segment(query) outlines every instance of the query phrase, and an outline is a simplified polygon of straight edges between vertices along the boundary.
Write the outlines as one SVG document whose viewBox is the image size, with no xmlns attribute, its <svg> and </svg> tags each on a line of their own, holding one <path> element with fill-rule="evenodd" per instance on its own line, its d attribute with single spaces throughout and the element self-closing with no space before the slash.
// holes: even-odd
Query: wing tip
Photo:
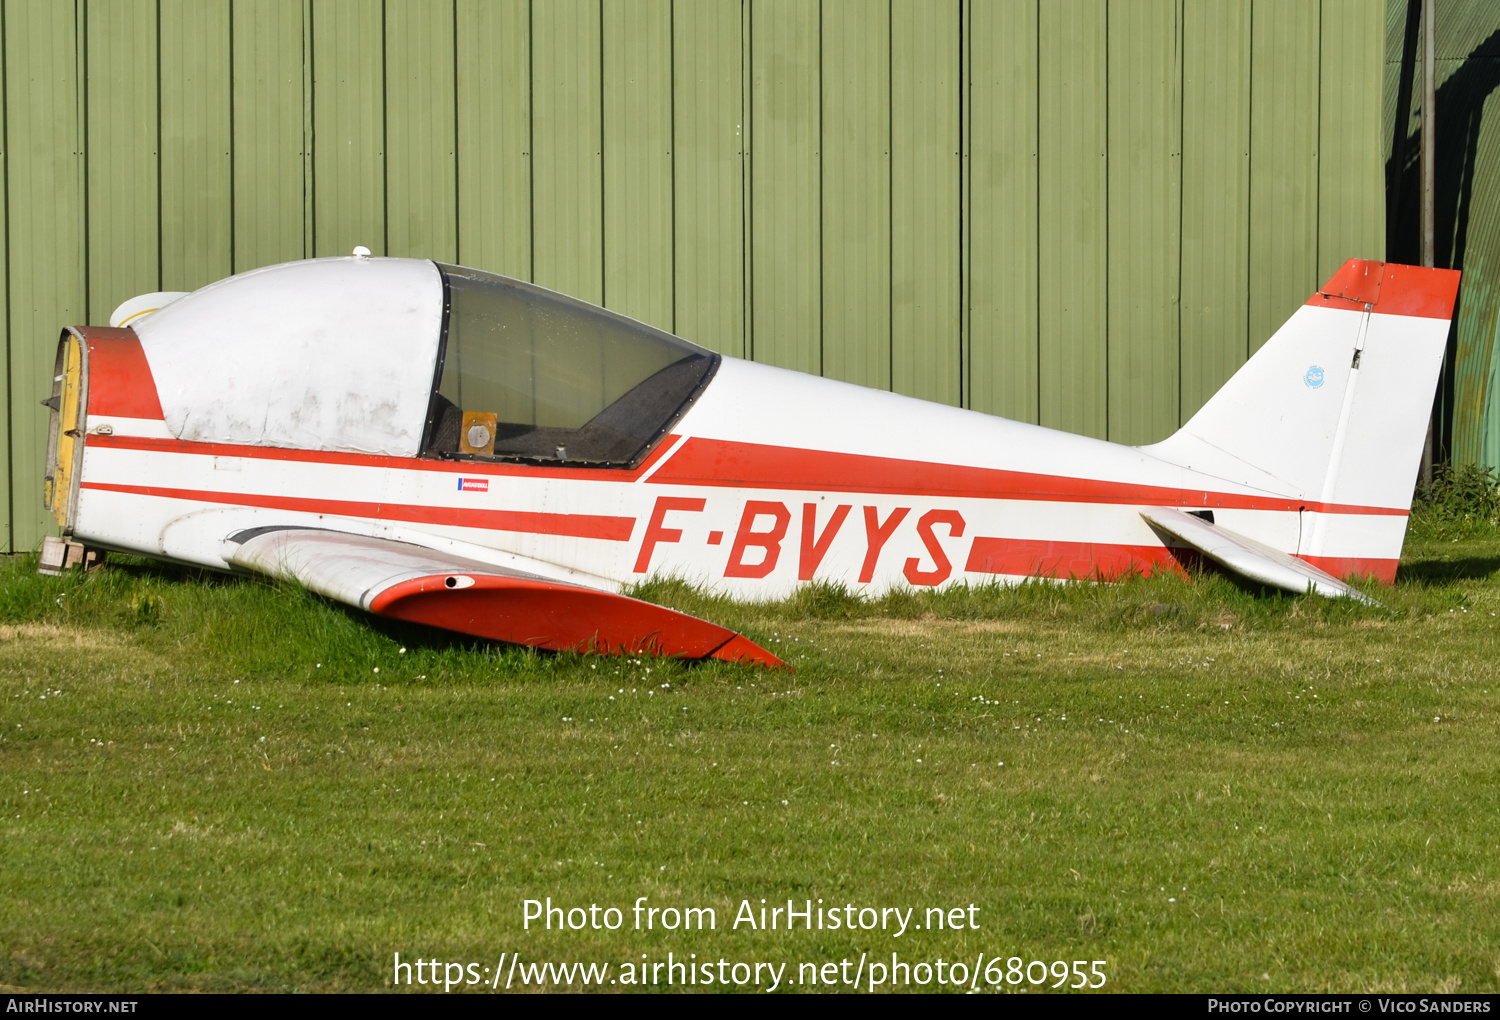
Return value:
<svg viewBox="0 0 1500 1020">
<path fill-rule="evenodd" d="M 792 670 L 792 666 L 741 634 L 736 634 L 707 657 L 709 658 L 732 663 L 760 665 L 768 668 Z"/>
</svg>

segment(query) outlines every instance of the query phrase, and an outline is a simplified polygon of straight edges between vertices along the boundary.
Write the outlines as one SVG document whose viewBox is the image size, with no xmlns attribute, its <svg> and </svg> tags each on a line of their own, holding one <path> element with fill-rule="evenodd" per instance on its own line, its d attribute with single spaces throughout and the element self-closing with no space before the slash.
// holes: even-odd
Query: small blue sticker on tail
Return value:
<svg viewBox="0 0 1500 1020">
<path fill-rule="evenodd" d="M 1325 378 L 1325 373 L 1322 367 L 1314 365 L 1308 368 L 1303 379 L 1309 388 L 1319 388 L 1324 384 Z"/>
</svg>

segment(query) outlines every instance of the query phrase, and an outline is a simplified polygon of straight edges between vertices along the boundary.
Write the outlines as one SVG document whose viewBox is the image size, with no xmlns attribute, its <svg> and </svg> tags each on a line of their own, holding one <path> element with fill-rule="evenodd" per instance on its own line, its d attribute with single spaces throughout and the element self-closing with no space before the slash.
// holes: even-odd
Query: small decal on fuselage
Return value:
<svg viewBox="0 0 1500 1020">
<path fill-rule="evenodd" d="M 1324 384 L 1325 378 L 1325 372 L 1322 367 L 1314 365 L 1308 368 L 1303 379 L 1309 388 L 1319 388 Z"/>
<path fill-rule="evenodd" d="M 487 492 L 489 489 L 489 480 L 485 478 L 460 477 L 458 480 L 458 491 L 468 491 Z"/>
</svg>

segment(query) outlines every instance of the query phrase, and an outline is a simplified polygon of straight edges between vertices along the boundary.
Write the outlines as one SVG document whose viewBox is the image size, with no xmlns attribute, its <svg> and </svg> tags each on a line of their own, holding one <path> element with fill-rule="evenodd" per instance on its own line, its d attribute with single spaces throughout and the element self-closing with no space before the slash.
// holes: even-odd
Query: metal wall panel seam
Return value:
<svg viewBox="0 0 1500 1020">
<path fill-rule="evenodd" d="M 89 113 L 87 74 L 89 53 L 87 15 L 87 0 L 75 0 L 75 30 L 78 50 L 72 70 L 75 78 L 75 94 L 78 112 L 75 124 L 75 151 L 78 155 L 79 193 L 82 231 L 79 238 L 84 311 L 87 318 L 88 300 L 92 287 L 88 240 L 91 229 L 91 209 L 88 199 L 89 161 L 88 131 Z"/>
<path fill-rule="evenodd" d="M 14 451 L 12 423 L 15 397 L 12 384 L 12 318 L 10 171 L 9 66 L 8 40 L 9 34 L 9 4 L 0 4 L 0 216 L 0 243 L 3 247 L 3 278 L 0 282 L 3 304 L 0 308 L 0 327 L 4 334 L 4 353 L 3 376 L 5 384 L 4 425 L 5 472 L 4 519 L 3 547 L 7 553 L 15 553 L 14 532 L 15 508 Z"/>
<path fill-rule="evenodd" d="M 389 31 L 389 12 L 386 0 L 379 0 L 380 12 L 379 22 L 381 30 L 379 34 L 380 57 L 381 109 L 381 147 L 383 156 L 380 167 L 381 176 L 382 244 L 381 254 L 389 255 L 391 251 L 390 242 L 390 199 L 389 172 L 391 157 L 389 142 L 389 125 L 391 113 L 387 43 Z"/>
<path fill-rule="evenodd" d="M 92 270 L 89 252 L 92 212 L 88 196 L 90 161 L 88 141 L 90 108 L 88 100 L 87 74 L 89 47 L 87 12 L 87 0 L 77 0 L 75 5 L 74 24 L 77 52 L 73 69 L 75 96 L 78 111 L 74 127 L 74 145 L 80 227 L 75 240 L 81 286 L 78 296 L 82 311 L 86 318 L 92 287 Z M 52 521 L 44 520 L 42 524 L 47 533 L 52 530 Z"/>
<path fill-rule="evenodd" d="M 162 129 L 162 72 L 161 49 L 161 0 L 154 2 L 155 58 L 155 115 L 158 152 L 156 163 L 156 221 L 157 245 L 156 290 L 162 290 L 164 259 L 163 251 L 164 241 L 162 194 L 162 182 L 165 147 Z"/>
<path fill-rule="evenodd" d="M 962 0 L 959 9 L 959 68 L 958 85 L 959 118 L 959 207 L 960 213 L 958 275 L 960 348 L 959 363 L 960 380 L 958 394 L 960 407 L 972 408 L 969 335 L 972 316 L 969 297 L 970 279 L 970 238 L 969 219 L 972 206 L 969 166 L 970 152 L 972 73 L 972 40 L 970 34 L 971 0 Z"/>
<path fill-rule="evenodd" d="M 678 330 L 677 217 L 678 194 L 676 168 L 677 152 L 676 121 L 676 0 L 668 0 L 667 9 L 668 53 L 667 65 L 668 95 L 667 125 L 669 146 L 668 169 L 669 263 L 669 331 L 676 335 Z"/>
<path fill-rule="evenodd" d="M 958 406 L 968 408 L 970 404 L 967 393 L 966 270 L 967 266 L 966 249 L 968 205 L 965 184 L 966 151 L 967 137 L 965 116 L 966 70 L 964 56 L 968 7 L 966 2 L 957 5 L 957 71 L 955 83 L 954 101 L 957 112 L 956 125 L 957 138 L 956 161 L 956 198 L 957 212 L 956 265 L 957 269 L 956 288 L 958 337 L 957 367 L 958 376 L 956 394 Z"/>
<path fill-rule="evenodd" d="M 1248 14 L 1248 30 L 1247 43 L 1250 52 L 1247 61 L 1247 99 L 1246 122 L 1247 175 L 1245 199 L 1248 223 L 1253 224 L 1255 212 L 1253 178 L 1255 153 L 1254 148 L 1255 101 L 1256 94 L 1254 48 L 1256 2 L 1250 0 Z M 1244 263 L 1245 327 L 1243 339 L 1243 360 L 1247 360 L 1252 353 L 1251 344 L 1253 260 L 1253 231 L 1247 226 L 1244 239 L 1245 257 Z"/>
<path fill-rule="evenodd" d="M 236 267 L 237 238 L 236 193 L 237 180 L 236 167 L 235 44 L 233 8 L 234 0 L 227 0 L 229 7 L 227 21 L 227 58 L 228 92 L 227 100 L 228 132 L 227 166 L 228 178 L 229 215 L 227 236 L 229 248 L 228 256 L 230 272 L 234 274 Z"/>
<path fill-rule="evenodd" d="M 754 283 L 753 266 L 753 191 L 751 184 L 753 174 L 752 99 L 753 93 L 753 17 L 751 0 L 740 0 L 741 19 L 740 50 L 741 93 L 741 191 L 742 301 L 743 358 L 754 361 L 755 344 L 753 306 Z"/>
<path fill-rule="evenodd" d="M 1323 103 L 1322 81 L 1323 77 L 1323 32 L 1322 19 L 1325 0 L 1319 0 L 1317 7 L 1317 41 L 1315 49 L 1317 56 L 1317 72 L 1315 76 L 1317 100 L 1315 104 L 1316 120 L 1314 136 L 1317 140 L 1317 153 L 1315 158 L 1313 210 L 1316 222 L 1321 221 L 1322 191 L 1321 167 L 1323 156 L 1322 125 Z M 1315 268 L 1321 266 L 1321 230 L 1314 230 L 1314 241 L 1313 264 Z M 1316 286 L 1323 281 L 1319 280 L 1312 286 Z"/>
<path fill-rule="evenodd" d="M 535 105 L 535 0 L 528 0 L 527 31 L 528 147 L 530 172 L 528 176 L 528 234 L 529 242 L 528 265 L 528 279 L 534 282 L 536 277 L 536 242 Z"/>
<path fill-rule="evenodd" d="M 599 148 L 599 204 L 600 212 L 599 235 L 599 305 L 608 306 L 608 295 L 609 275 L 607 271 L 608 231 L 608 210 L 606 189 L 607 171 L 605 148 L 606 112 L 604 92 L 605 86 L 605 75 L 604 58 L 606 43 L 603 20 L 603 0 L 599 0 L 595 5 L 597 22 L 597 32 L 600 43 L 598 52 L 599 118 L 597 143 Z"/>
<path fill-rule="evenodd" d="M 1183 231 L 1182 208 L 1185 168 L 1184 150 L 1185 144 L 1183 113 L 1186 104 L 1185 87 L 1186 45 L 1185 0 L 1177 0 L 1174 4 L 1174 50 L 1172 58 L 1177 68 L 1175 98 L 1177 109 L 1176 134 L 1172 156 L 1175 160 L 1175 186 L 1177 190 L 1177 200 L 1175 206 L 1175 259 L 1167 259 L 1173 267 L 1174 278 L 1170 298 L 1176 305 L 1166 320 L 1175 329 L 1175 349 L 1168 361 L 1176 367 L 1176 386 L 1172 388 L 1176 403 L 1169 418 L 1165 416 L 1157 424 L 1167 426 L 1165 432 L 1153 437 L 1152 441 L 1166 438 L 1179 428 L 1182 421 L 1182 249 Z"/>
<path fill-rule="evenodd" d="M 1110 10 L 1116 4 L 1111 0 L 1104 0 L 1104 244 L 1104 307 L 1104 438 L 1110 441 L 1110 413 L 1113 409 L 1110 400 L 1110 358 L 1113 339 L 1110 335 L 1110 95 L 1110 25 Z"/>
<path fill-rule="evenodd" d="M 459 60 L 458 34 L 459 30 L 457 0 L 449 0 L 449 16 L 452 27 L 450 60 L 453 68 L 451 95 L 452 104 L 452 134 L 453 140 L 452 185 L 454 200 L 453 244 L 455 262 L 462 262 L 462 197 L 460 191 L 460 173 L 463 139 L 460 129 Z"/>
<path fill-rule="evenodd" d="M 304 0 L 303 62 L 304 72 L 304 137 L 306 141 L 304 149 L 304 191 L 305 199 L 304 222 L 304 257 L 313 257 L 317 251 L 317 216 L 318 181 L 315 171 L 316 156 L 319 143 L 315 110 L 317 95 L 316 24 L 313 15 L 313 0 Z"/>
<path fill-rule="evenodd" d="M 1034 18 L 1035 36 L 1035 81 L 1032 91 L 1035 101 L 1035 120 L 1031 122 L 1037 126 L 1037 138 L 1034 143 L 1037 153 L 1037 171 L 1032 177 L 1032 212 L 1034 216 L 1034 236 L 1037 241 L 1037 251 L 1034 256 L 1037 261 L 1037 297 L 1034 304 L 1037 329 L 1034 340 L 1034 347 L 1037 352 L 1037 421 L 1034 425 L 1041 425 L 1041 401 L 1043 394 L 1041 387 L 1041 298 L 1041 5 L 1047 0 L 1037 0 L 1034 9 L 1038 16 Z"/>
</svg>

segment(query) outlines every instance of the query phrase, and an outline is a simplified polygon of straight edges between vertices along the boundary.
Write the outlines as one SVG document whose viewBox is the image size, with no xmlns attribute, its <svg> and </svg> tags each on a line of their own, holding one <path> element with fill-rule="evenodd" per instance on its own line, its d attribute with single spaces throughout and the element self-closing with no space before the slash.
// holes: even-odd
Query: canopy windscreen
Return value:
<svg viewBox="0 0 1500 1020">
<path fill-rule="evenodd" d="M 515 280 L 467 268 L 439 264 L 447 289 L 445 338 L 425 443 L 427 454 L 485 459 L 521 459 L 599 465 L 629 465 L 641 457 L 680 415 L 707 382 L 718 362 L 717 355 L 650 327 L 601 308 Z"/>
</svg>

